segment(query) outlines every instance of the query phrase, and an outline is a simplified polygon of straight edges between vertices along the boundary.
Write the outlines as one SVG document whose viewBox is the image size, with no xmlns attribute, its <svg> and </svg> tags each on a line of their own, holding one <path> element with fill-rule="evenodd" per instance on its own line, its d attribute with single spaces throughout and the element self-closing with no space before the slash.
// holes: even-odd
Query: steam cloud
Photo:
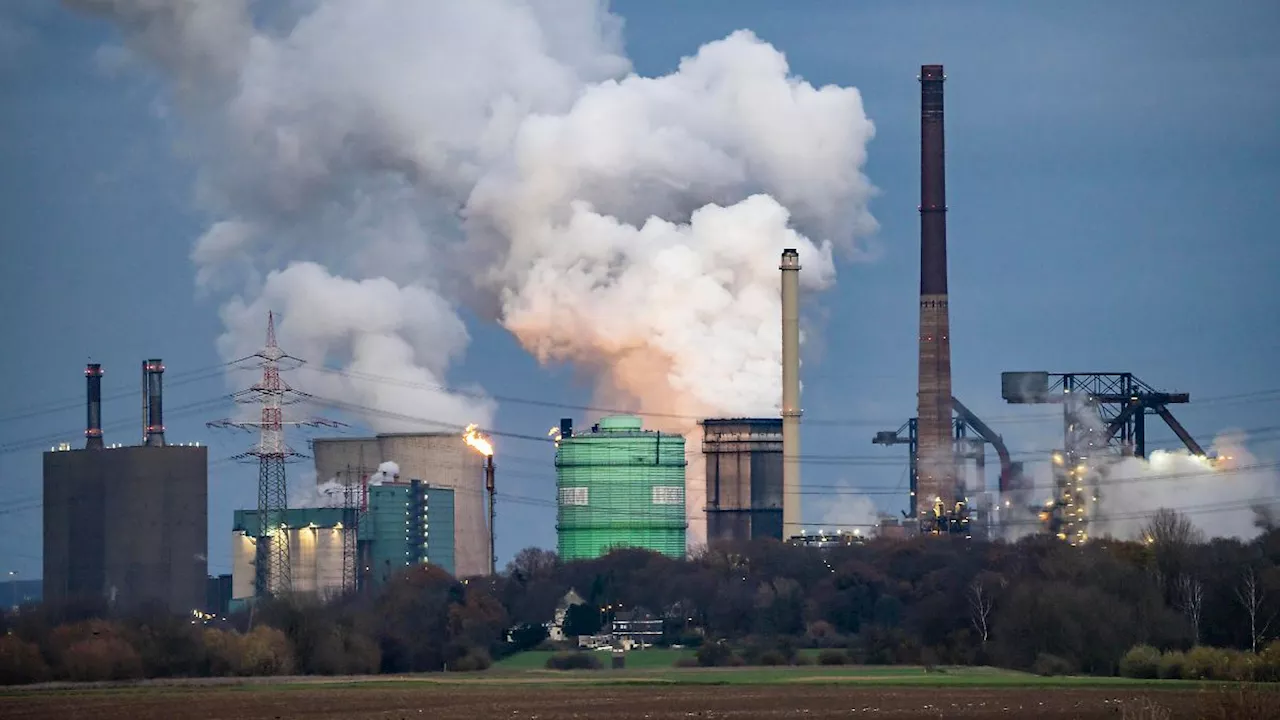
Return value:
<svg viewBox="0 0 1280 720">
<path fill-rule="evenodd" d="M 1150 451 L 1147 458 L 1123 457 L 1107 446 L 1104 436 L 1107 428 L 1096 407 L 1078 395 L 1066 399 L 1066 408 L 1083 447 L 1091 443 L 1101 451 L 1090 456 L 1086 486 L 1093 490 L 1099 501 L 1087 504 L 1090 536 L 1137 540 L 1155 510 L 1162 507 L 1181 512 L 1208 537 L 1232 537 L 1248 540 L 1259 534 L 1264 524 L 1275 523 L 1277 507 L 1275 500 L 1280 494 L 1280 474 L 1273 464 L 1259 459 L 1246 448 L 1246 435 L 1240 431 L 1219 434 L 1207 450 L 1210 458 L 1196 456 L 1184 449 Z M 1032 480 L 1035 490 L 1009 493 L 1010 506 L 1000 511 L 1006 523 L 1007 540 L 1038 531 L 1041 525 L 1027 505 L 1039 505 L 1054 495 L 1052 469 L 1047 465 L 1037 467 Z"/>
<path fill-rule="evenodd" d="M 1245 449 L 1243 433 L 1225 433 L 1215 438 L 1210 453 L 1220 458 L 1218 463 L 1192 455 L 1184 450 L 1151 452 L 1148 459 L 1126 458 L 1111 466 L 1101 490 L 1103 502 L 1102 520 L 1094 522 L 1095 531 L 1127 539 L 1137 539 L 1152 510 L 1161 506 L 1180 511 L 1209 537 L 1234 537 L 1248 540 L 1259 533 L 1257 508 L 1274 511 L 1276 498 L 1280 493 L 1280 474 Z"/>
<path fill-rule="evenodd" d="M 469 343 L 459 306 L 500 322 L 543 362 L 570 361 L 597 373 L 599 402 L 646 412 L 691 416 L 776 414 L 780 391 L 779 254 L 786 246 L 800 249 L 805 287 L 820 290 L 834 281 L 834 253 L 862 259 L 870 249 L 860 241 L 877 227 L 866 206 L 874 190 L 861 171 L 874 130 L 856 89 L 813 85 L 791 76 L 784 55 L 746 30 L 705 45 L 668 76 L 635 76 L 622 50 L 621 21 L 595 0 L 469 0 L 464 3 L 313 0 L 267 16 L 244 0 L 66 0 L 73 6 L 110 18 L 123 31 L 129 52 L 162 68 L 183 118 L 184 144 L 200 171 L 198 198 L 218 217 L 191 252 L 201 289 L 224 296 L 222 352 L 230 358 L 259 347 L 266 308 L 280 309 L 282 346 L 313 363 L 340 362 L 347 377 L 306 376 L 311 392 L 378 410 L 367 418 L 378 430 L 403 430 L 416 417 L 456 424 L 490 421 L 494 405 L 440 388 Z M 706 491 L 691 477 L 688 507 L 700 512 Z M 693 419 L 655 423 L 669 430 L 693 431 Z M 401 381 L 391 388 L 371 376 Z"/>
<path fill-rule="evenodd" d="M 377 471 L 369 477 L 368 484 L 372 486 L 380 485 L 385 482 L 394 482 L 399 476 L 400 472 L 400 468 L 398 464 L 392 461 L 387 461 L 381 463 L 378 467 Z"/>
</svg>

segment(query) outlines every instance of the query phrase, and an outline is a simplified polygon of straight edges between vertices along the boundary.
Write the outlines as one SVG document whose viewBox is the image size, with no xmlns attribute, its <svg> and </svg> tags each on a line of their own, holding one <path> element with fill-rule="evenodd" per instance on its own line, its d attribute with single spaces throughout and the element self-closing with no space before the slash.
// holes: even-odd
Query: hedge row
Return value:
<svg viewBox="0 0 1280 720">
<path fill-rule="evenodd" d="M 1246 651 L 1198 646 L 1186 651 L 1161 651 L 1149 645 L 1140 645 L 1130 649 L 1120 661 L 1120 674 L 1125 677 L 1149 679 L 1170 679 L 1257 682 L 1280 682 L 1280 641 L 1274 641 L 1257 654 Z"/>
</svg>

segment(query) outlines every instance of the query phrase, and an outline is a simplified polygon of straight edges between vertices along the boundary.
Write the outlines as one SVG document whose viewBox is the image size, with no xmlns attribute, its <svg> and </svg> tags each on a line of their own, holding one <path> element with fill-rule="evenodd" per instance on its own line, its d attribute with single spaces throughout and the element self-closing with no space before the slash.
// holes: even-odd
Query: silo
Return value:
<svg viewBox="0 0 1280 720">
<path fill-rule="evenodd" d="M 559 556 L 565 560 L 594 558 L 620 547 L 644 548 L 675 557 L 684 556 L 686 539 L 685 494 L 685 440 L 683 436 L 644 430 L 640 418 L 632 416 L 605 417 L 588 432 L 561 438 L 556 455 L 558 502 L 557 528 Z"/>
</svg>

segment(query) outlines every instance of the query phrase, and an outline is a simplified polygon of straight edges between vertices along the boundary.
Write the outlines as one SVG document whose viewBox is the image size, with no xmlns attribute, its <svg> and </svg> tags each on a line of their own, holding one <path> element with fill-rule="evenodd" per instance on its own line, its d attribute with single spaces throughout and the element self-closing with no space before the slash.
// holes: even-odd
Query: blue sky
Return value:
<svg viewBox="0 0 1280 720">
<path fill-rule="evenodd" d="M 815 83 L 858 87 L 877 130 L 866 171 L 881 193 L 871 202 L 885 255 L 874 263 L 841 265 L 837 287 L 805 303 L 817 336 L 805 351 L 806 419 L 848 422 L 805 427 L 804 453 L 855 456 L 843 461 L 805 466 L 807 522 L 846 496 L 819 494 L 836 484 L 904 488 L 905 450 L 871 446 L 874 431 L 895 428 L 914 412 L 918 260 L 918 68 L 927 62 L 946 65 L 950 275 L 955 394 L 1004 435 L 1015 452 L 1047 451 L 1061 430 L 1048 408 L 1005 407 L 998 396 L 1001 370 L 1129 371 L 1157 386 L 1191 392 L 1193 404 L 1174 411 L 1203 443 L 1225 428 L 1263 428 L 1277 424 L 1277 396 L 1195 405 L 1197 399 L 1274 390 L 1280 252 L 1272 218 L 1280 193 L 1280 99 L 1268 74 L 1280 59 L 1274 35 L 1280 8 L 1269 2 L 1164 3 L 852 2 L 633 2 L 612 5 L 626 20 L 627 52 L 642 75 L 665 73 L 704 43 L 747 27 L 786 53 L 794 72 Z M 193 170 L 176 157 L 154 100 L 158 89 L 138 78 L 105 76 L 94 53 L 116 38 L 108 25 L 31 1 L 0 8 L 0 241 L 0 305 L 7 348 L 0 360 L 5 386 L 0 398 L 0 569 L 33 578 L 40 572 L 40 450 L 59 441 L 82 443 L 82 366 L 90 358 L 106 366 L 105 395 L 131 394 L 106 404 L 105 423 L 131 423 L 107 441 L 135 442 L 137 365 L 145 357 L 163 357 L 171 377 L 216 365 L 217 302 L 197 295 L 188 250 L 209 222 L 192 198 Z M 541 369 L 503 329 L 471 319 L 472 345 L 450 382 L 477 382 L 496 395 L 586 405 L 591 389 L 565 368 Z M 220 462 L 210 469 L 210 572 L 229 572 L 231 510 L 254 504 L 254 470 Z M 502 562 L 522 546 L 554 544 L 554 508 L 547 503 L 501 502 L 498 548 Z M 547 447 L 514 446 L 498 473 L 508 493 L 553 499 L 554 475 Z M 214 460 L 243 451 L 251 438 L 207 431 L 202 424 L 228 411 L 169 416 L 168 439 L 209 443 Z M 562 414 L 552 409 L 504 403 L 496 416 L 500 430 L 540 435 Z M 169 408 L 205 401 L 225 390 L 220 375 L 169 386 Z M 1250 447 L 1260 458 L 1276 460 L 1276 446 L 1264 437 Z M 897 496 L 880 496 L 885 511 L 905 506 Z M 1172 446 L 1172 434 L 1158 429 L 1152 444 Z"/>
</svg>

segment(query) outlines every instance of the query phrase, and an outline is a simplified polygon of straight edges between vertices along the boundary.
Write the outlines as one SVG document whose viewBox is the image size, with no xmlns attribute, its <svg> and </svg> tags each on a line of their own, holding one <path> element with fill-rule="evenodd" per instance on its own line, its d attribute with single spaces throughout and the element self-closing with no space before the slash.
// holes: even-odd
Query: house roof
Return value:
<svg viewBox="0 0 1280 720">
<path fill-rule="evenodd" d="M 572 587 L 562 598 L 557 605 L 557 610 L 564 610 L 571 606 L 585 604 L 586 602 Z"/>
</svg>

